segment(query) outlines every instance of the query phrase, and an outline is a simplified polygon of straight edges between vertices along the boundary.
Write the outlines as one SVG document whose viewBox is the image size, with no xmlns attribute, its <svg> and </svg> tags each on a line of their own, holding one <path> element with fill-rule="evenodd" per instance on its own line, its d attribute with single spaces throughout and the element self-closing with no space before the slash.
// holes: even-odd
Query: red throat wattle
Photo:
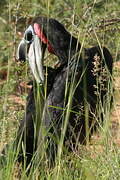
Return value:
<svg viewBox="0 0 120 180">
<path fill-rule="evenodd" d="M 41 27 L 40 29 L 40 25 L 36 23 L 34 23 L 34 30 L 36 35 L 38 35 L 38 36 L 43 43 L 46 44 L 47 44 L 48 50 L 50 53 L 55 54 L 55 52 L 53 48 L 50 44 L 48 40 L 43 33 Z"/>
</svg>

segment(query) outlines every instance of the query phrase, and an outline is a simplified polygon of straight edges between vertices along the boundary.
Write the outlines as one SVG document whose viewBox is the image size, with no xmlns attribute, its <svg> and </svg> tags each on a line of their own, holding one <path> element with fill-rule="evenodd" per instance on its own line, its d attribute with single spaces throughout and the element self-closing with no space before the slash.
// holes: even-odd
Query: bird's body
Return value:
<svg viewBox="0 0 120 180">
<path fill-rule="evenodd" d="M 34 81 L 33 81 L 29 83 L 33 86 L 32 87 L 28 95 L 27 100 L 26 109 L 24 117 L 20 123 L 17 133 L 17 136 L 14 143 L 15 148 L 17 149 L 19 145 L 19 151 L 18 161 L 20 161 L 24 162 L 23 149 L 23 143 L 24 145 L 24 146 L 26 154 L 26 162 L 27 166 L 29 164 L 34 152 L 35 152 L 37 144 L 37 135 L 35 133 L 37 132 L 35 132 L 37 128 L 34 126 L 37 126 L 39 121 L 40 123 L 41 121 L 41 117 L 40 113 L 42 113 L 41 110 L 43 108 L 45 101 L 45 93 L 47 98 L 51 90 L 54 83 L 54 79 L 61 69 L 62 68 L 55 69 L 48 67 L 44 67 L 44 69 L 46 72 L 46 77 L 45 79 L 47 83 L 46 87 L 42 86 L 44 85 L 39 85 Z"/>
</svg>

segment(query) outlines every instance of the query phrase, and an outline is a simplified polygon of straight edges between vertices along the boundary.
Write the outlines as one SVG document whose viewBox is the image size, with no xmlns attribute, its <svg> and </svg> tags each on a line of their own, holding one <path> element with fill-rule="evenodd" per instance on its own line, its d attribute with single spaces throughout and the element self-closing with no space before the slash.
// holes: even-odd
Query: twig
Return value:
<svg viewBox="0 0 120 180">
<path fill-rule="evenodd" d="M 94 30 L 103 29 L 107 27 L 115 24 L 120 23 L 120 18 L 113 18 L 111 19 L 104 19 L 98 22 L 100 23 L 94 27 L 93 28 L 91 24 L 90 26 L 91 26 L 88 31 L 89 33 L 93 31 L 94 28 Z"/>
</svg>

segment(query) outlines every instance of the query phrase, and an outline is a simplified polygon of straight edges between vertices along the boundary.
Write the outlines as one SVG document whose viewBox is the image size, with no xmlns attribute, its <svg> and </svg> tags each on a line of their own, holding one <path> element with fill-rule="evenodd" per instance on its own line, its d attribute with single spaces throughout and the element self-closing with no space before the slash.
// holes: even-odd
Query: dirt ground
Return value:
<svg viewBox="0 0 120 180">
<path fill-rule="evenodd" d="M 114 65 L 115 73 L 113 81 L 114 83 L 114 87 L 115 91 L 114 96 L 113 108 L 111 112 L 111 126 L 112 124 L 111 131 L 114 143 L 115 142 L 119 147 L 120 145 L 120 62 L 118 62 L 114 63 Z"/>
</svg>

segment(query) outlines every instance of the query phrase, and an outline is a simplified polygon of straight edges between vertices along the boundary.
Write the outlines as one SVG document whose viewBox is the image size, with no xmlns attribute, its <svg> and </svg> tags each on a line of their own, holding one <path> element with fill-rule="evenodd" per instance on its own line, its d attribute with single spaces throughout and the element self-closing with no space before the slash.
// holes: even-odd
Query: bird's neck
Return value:
<svg viewBox="0 0 120 180">
<path fill-rule="evenodd" d="M 80 52 L 81 46 L 77 39 L 73 37 L 71 39 L 71 36 L 63 48 L 59 48 L 56 55 L 58 56 L 59 60 L 59 61 L 61 64 L 61 65 L 65 64 L 65 65 L 69 64 L 74 61 L 79 59 L 80 57 Z"/>
</svg>

